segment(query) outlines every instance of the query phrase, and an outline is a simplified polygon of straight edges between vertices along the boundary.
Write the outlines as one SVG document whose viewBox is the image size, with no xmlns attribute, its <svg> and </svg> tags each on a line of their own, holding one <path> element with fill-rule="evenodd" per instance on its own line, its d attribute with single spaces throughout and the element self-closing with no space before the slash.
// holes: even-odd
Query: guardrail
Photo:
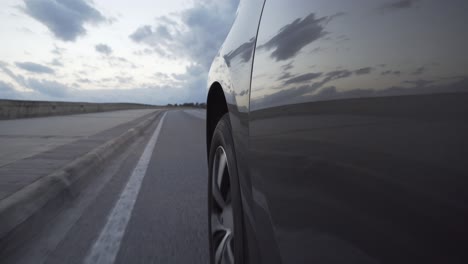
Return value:
<svg viewBox="0 0 468 264">
<path fill-rule="evenodd" d="M 31 101 L 9 100 L 0 100 L 0 119 L 11 119 L 35 117 L 59 115 L 77 114 L 120 110 L 139 109 L 158 108 L 158 106 L 150 105 L 126 103 L 97 103 L 75 102 L 62 102 L 40 101 Z"/>
</svg>

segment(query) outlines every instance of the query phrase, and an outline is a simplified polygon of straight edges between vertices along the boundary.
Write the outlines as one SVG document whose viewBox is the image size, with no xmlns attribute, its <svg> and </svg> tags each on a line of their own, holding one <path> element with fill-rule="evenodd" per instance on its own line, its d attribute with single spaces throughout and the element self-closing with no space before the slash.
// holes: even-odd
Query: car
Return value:
<svg viewBox="0 0 468 264">
<path fill-rule="evenodd" d="M 468 263 L 468 15 L 468 1 L 408 0 L 241 0 L 233 25 L 211 66 L 208 78 L 206 134 L 209 169 L 208 182 L 208 219 L 211 263 Z"/>
</svg>

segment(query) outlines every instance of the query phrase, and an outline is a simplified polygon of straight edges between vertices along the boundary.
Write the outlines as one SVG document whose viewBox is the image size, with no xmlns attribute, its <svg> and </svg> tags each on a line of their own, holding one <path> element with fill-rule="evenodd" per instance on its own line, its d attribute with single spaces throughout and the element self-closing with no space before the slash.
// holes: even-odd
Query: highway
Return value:
<svg viewBox="0 0 468 264">
<path fill-rule="evenodd" d="M 58 211 L 45 220 L 41 219 L 28 223 L 27 232 L 19 233 L 0 245 L 0 255 L 1 263 L 208 263 L 207 212 L 207 170 L 204 110 L 156 110 L 158 116 L 150 126 L 123 151 L 121 151 L 78 192 Z M 115 112 L 88 115 L 88 122 L 96 122 L 96 116 L 107 116 L 106 121 L 98 125 L 86 126 L 83 120 L 72 122 L 78 127 L 85 131 L 79 132 L 77 128 L 70 127 L 69 131 L 62 131 L 62 138 L 55 143 L 63 145 L 73 144 L 71 137 L 87 137 L 114 126 L 121 126 L 127 118 L 114 118 L 119 120 L 110 121 Z M 125 114 L 135 119 L 141 117 L 148 112 L 133 110 Z M 43 118 L 51 122 L 62 122 L 67 116 Z M 34 154 L 45 150 L 34 143 L 30 148 Z M 16 154 L 12 160 L 20 160 L 23 156 Z M 58 146 L 52 145 L 47 150 Z M 3 162 L 7 165 L 6 156 Z"/>
</svg>

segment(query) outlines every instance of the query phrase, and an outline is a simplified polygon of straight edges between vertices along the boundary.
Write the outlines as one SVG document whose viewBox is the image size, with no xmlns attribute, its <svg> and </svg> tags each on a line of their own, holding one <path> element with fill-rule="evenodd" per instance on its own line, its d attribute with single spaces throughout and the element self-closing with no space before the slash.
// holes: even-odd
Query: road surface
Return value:
<svg viewBox="0 0 468 264">
<path fill-rule="evenodd" d="M 207 212 L 207 171 L 204 111 L 170 110 L 126 151 L 122 153 L 83 190 L 73 202 L 59 213 L 49 224 L 37 226 L 38 234 L 26 238 L 18 237 L 14 244 L 19 245 L 0 257 L 3 263 L 208 263 Z"/>
</svg>

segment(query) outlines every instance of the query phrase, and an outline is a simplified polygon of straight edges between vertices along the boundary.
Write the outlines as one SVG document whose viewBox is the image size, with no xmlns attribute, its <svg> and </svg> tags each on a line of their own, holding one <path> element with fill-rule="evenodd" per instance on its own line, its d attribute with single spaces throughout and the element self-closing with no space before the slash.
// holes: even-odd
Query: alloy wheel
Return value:
<svg viewBox="0 0 468 264">
<path fill-rule="evenodd" d="M 211 223 L 212 250 L 214 250 L 214 259 L 216 264 L 231 264 L 235 263 L 234 258 L 234 224 L 233 209 L 231 195 L 231 191 L 228 159 L 225 151 L 223 147 L 219 146 L 216 150 L 213 162 L 211 182 L 211 216 L 210 214 Z"/>
</svg>

